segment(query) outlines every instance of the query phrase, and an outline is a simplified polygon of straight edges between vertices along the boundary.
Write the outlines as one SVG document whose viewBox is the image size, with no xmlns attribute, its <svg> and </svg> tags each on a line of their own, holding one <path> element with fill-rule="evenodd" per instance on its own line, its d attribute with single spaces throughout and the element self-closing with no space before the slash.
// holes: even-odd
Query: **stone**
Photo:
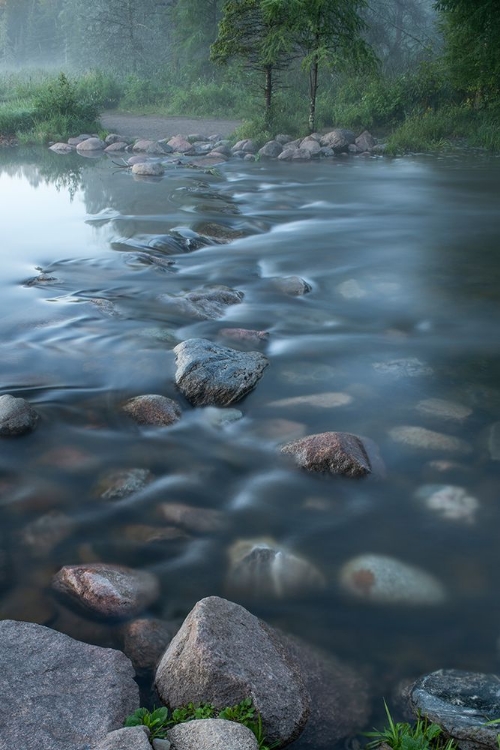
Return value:
<svg viewBox="0 0 500 750">
<path fill-rule="evenodd" d="M 320 142 L 321 146 L 330 148 L 336 153 L 347 152 L 349 144 L 355 143 L 355 135 L 352 131 L 345 129 L 337 128 L 322 136 Z"/>
<path fill-rule="evenodd" d="M 139 139 L 135 141 L 132 150 L 135 152 L 146 152 L 149 147 L 155 143 L 154 141 L 147 139 Z"/>
<path fill-rule="evenodd" d="M 430 398 L 419 401 L 416 406 L 416 411 L 424 416 L 439 420 L 457 423 L 462 423 L 474 412 L 470 407 L 457 403 L 443 399 L 435 398 Z"/>
<path fill-rule="evenodd" d="M 76 149 L 78 153 L 86 152 L 91 151 L 100 151 L 105 149 L 106 145 L 104 141 L 97 137 L 91 137 L 84 140 L 77 144 Z"/>
<path fill-rule="evenodd" d="M 68 602 L 76 604 L 79 609 L 91 616 L 107 619 L 124 619 L 133 617 L 143 611 L 158 598 L 160 592 L 158 579 L 152 573 L 142 570 L 135 570 L 126 566 L 102 563 L 91 563 L 84 565 L 66 565 L 52 578 L 52 589 Z"/>
<path fill-rule="evenodd" d="M 375 554 L 365 554 L 350 560 L 342 566 L 339 576 L 339 582 L 342 589 L 350 595 L 365 602 L 375 604 L 393 604 L 414 606 L 421 605 L 435 605 L 442 604 L 446 599 L 446 592 L 441 583 L 427 572 L 392 557 Z"/>
<path fill-rule="evenodd" d="M 432 368 L 417 358 L 411 357 L 373 363 L 373 367 L 375 371 L 381 374 L 390 376 L 396 379 L 428 376 L 433 374 Z"/>
<path fill-rule="evenodd" d="M 498 750 L 497 737 L 499 733 L 498 725 L 487 726 L 487 721 L 500 717 L 500 693 L 499 688 L 500 676 L 496 674 L 486 674 L 450 669 L 441 669 L 420 678 L 406 690 L 409 706 L 413 713 L 440 725 L 445 736 L 455 741 L 461 750 Z"/>
<path fill-rule="evenodd" d="M 327 432 L 314 435 L 310 435 L 282 446 L 281 452 L 286 455 L 291 455 L 299 467 L 311 472 L 341 475 L 354 478 L 363 477 L 373 473 L 377 476 L 384 476 L 384 466 L 376 444 L 368 438 L 341 432 Z"/>
<path fill-rule="evenodd" d="M 40 420 L 40 416 L 26 400 L 22 398 L 17 398 L 8 394 L 0 396 L 0 435 L 5 436 L 14 436 L 23 434 L 33 431 L 37 426 Z"/>
<path fill-rule="evenodd" d="M 253 140 L 249 139 L 239 140 L 233 147 L 232 150 L 233 153 L 240 150 L 246 153 L 255 154 L 258 150 L 257 145 Z"/>
<path fill-rule="evenodd" d="M 77 750 L 93 747 L 111 731 L 121 727 L 126 717 L 139 707 L 139 693 L 131 663 L 124 654 L 118 651 L 86 644 L 41 625 L 5 620 L 0 622 L 0 705 L 1 747 L 28 750 Z"/>
<path fill-rule="evenodd" d="M 243 296 L 243 292 L 225 287 L 211 288 L 194 290 L 180 297 L 175 297 L 168 295 L 161 295 L 159 299 L 164 303 L 180 314 L 202 320 L 206 320 L 217 319 L 223 316 L 229 306 L 241 303 Z"/>
<path fill-rule="evenodd" d="M 179 153 L 187 153 L 193 150 L 192 144 L 181 135 L 177 135 L 170 139 L 167 143 L 172 148 L 174 152 Z"/>
<path fill-rule="evenodd" d="M 171 746 L 171 744 L 169 740 L 165 738 L 155 738 L 152 742 L 153 750 L 170 750 Z"/>
<path fill-rule="evenodd" d="M 326 392 L 324 393 L 317 393 L 300 396 L 281 399 L 274 401 L 268 403 L 268 407 L 277 408 L 291 408 L 300 407 L 325 408 L 336 408 L 348 405 L 352 403 L 354 399 L 350 394 L 339 392 Z"/>
<path fill-rule="evenodd" d="M 364 130 L 355 140 L 355 144 L 360 152 L 371 151 L 377 143 L 376 139 L 368 132 L 370 131 Z"/>
<path fill-rule="evenodd" d="M 417 426 L 399 426 L 389 430 L 388 434 L 391 439 L 396 442 L 413 448 L 425 450 L 440 451 L 447 453 L 455 453 L 465 455 L 472 452 L 472 447 L 466 442 L 456 437 L 433 431 Z"/>
<path fill-rule="evenodd" d="M 313 288 L 305 280 L 297 276 L 290 276 L 286 277 L 277 277 L 272 280 L 275 287 L 285 294 L 292 296 L 302 296 L 310 292 Z"/>
<path fill-rule="evenodd" d="M 132 174 L 140 176 L 162 176 L 164 173 L 164 167 L 158 162 L 146 161 L 133 164 L 132 169 Z"/>
<path fill-rule="evenodd" d="M 148 159 L 148 157 L 144 154 L 139 154 L 131 156 L 127 160 L 127 165 L 132 166 L 136 164 L 138 164 L 145 163 Z"/>
<path fill-rule="evenodd" d="M 181 416 L 181 410 L 176 401 L 161 395 L 154 394 L 138 396 L 125 402 L 122 407 L 123 411 L 135 421 L 138 425 L 145 425 L 168 426 L 177 422 Z"/>
<path fill-rule="evenodd" d="M 255 387 L 269 363 L 267 358 L 259 352 L 242 352 L 217 345 L 205 339 L 190 339 L 174 347 L 177 367 L 175 378 L 177 386 L 190 403 L 197 406 L 206 405 L 229 406 L 239 401 Z"/>
<path fill-rule="evenodd" d="M 267 142 L 263 147 L 259 149 L 258 154 L 261 158 L 275 158 L 279 156 L 283 149 L 282 145 L 276 141 L 272 140 Z"/>
<path fill-rule="evenodd" d="M 146 726 L 129 727 L 121 728 L 107 734 L 105 738 L 93 746 L 92 750 L 151 750 L 151 745 L 149 739 L 149 731 Z"/>
<path fill-rule="evenodd" d="M 242 419 L 243 414 L 239 409 L 211 407 L 205 407 L 202 411 L 202 418 L 210 427 L 220 428 Z"/>
<path fill-rule="evenodd" d="M 156 673 L 156 688 L 163 703 L 172 709 L 189 703 L 211 703 L 218 709 L 233 705 L 251 696 L 255 707 L 261 716 L 264 734 L 269 743 L 277 743 L 280 748 L 297 738 L 305 725 L 309 712 L 309 698 L 296 664 L 285 650 L 277 634 L 268 626 L 239 605 L 219 597 L 211 596 L 198 602 L 188 616 L 162 658 Z"/>
<path fill-rule="evenodd" d="M 333 655 L 310 645 L 299 638 L 281 634 L 285 647 L 298 664 L 310 697 L 310 717 L 300 738 L 300 746 L 312 750 L 329 750 L 340 745 L 340 741 L 358 734 L 366 725 L 371 712 L 371 707 L 369 698 L 370 692 L 367 682 L 356 670 Z M 343 743 L 343 746 L 350 746 L 350 743 Z"/>
<path fill-rule="evenodd" d="M 345 299 L 360 299 L 366 296 L 366 292 L 355 279 L 350 279 L 343 282 L 336 287 L 337 292 Z"/>
<path fill-rule="evenodd" d="M 224 328 L 219 331 L 219 335 L 229 339 L 246 343 L 257 345 L 269 339 L 269 332 L 236 328 Z"/>
<path fill-rule="evenodd" d="M 159 507 L 159 512 L 164 520 L 172 524 L 181 526 L 191 533 L 205 534 L 208 533 L 215 533 L 223 531 L 227 526 L 226 518 L 223 512 L 215 509 L 192 506 L 182 503 L 172 502 L 162 503 Z"/>
<path fill-rule="evenodd" d="M 258 742 L 253 732 L 242 724 L 222 719 L 200 719 L 182 723 L 175 726 L 167 732 L 167 737 L 171 744 L 171 750 L 258 750 Z"/>
<path fill-rule="evenodd" d="M 309 137 L 303 139 L 300 144 L 299 148 L 309 152 L 312 157 L 316 157 L 320 155 L 321 150 L 321 146 L 319 142 L 314 137 L 309 136 Z"/>
<path fill-rule="evenodd" d="M 469 494 L 468 490 L 462 487 L 453 485 L 428 484 L 420 487 L 415 491 L 414 496 L 417 501 L 421 503 L 424 507 L 433 512 L 444 520 L 458 521 L 469 524 L 474 523 L 480 506 L 479 502 L 477 498 Z"/>
<path fill-rule="evenodd" d="M 39 516 L 24 527 L 21 533 L 21 543 L 23 547 L 28 548 L 33 557 L 46 559 L 58 545 L 60 543 L 70 536 L 76 526 L 76 522 L 68 515 L 58 511 L 54 510 L 50 512 Z"/>
<path fill-rule="evenodd" d="M 246 236 L 244 232 L 224 225 L 213 222 L 202 222 L 196 225 L 196 228 L 200 235 L 204 236 L 217 241 L 218 244 L 226 244 Z"/>
<path fill-rule="evenodd" d="M 180 540 L 184 541 L 191 538 L 188 534 L 180 529 L 173 526 L 165 526 L 159 527 L 155 525 L 145 524 L 127 524 L 116 529 L 113 535 L 119 542 L 125 540 L 139 546 L 146 546 Z"/>
<path fill-rule="evenodd" d="M 159 661 L 178 629 L 176 624 L 157 619 L 139 618 L 126 623 L 121 627 L 120 632 L 122 640 L 122 650 L 131 661 L 137 674 L 143 676 L 154 671 Z"/>
<path fill-rule="evenodd" d="M 80 134 L 79 136 L 73 137 L 68 138 L 68 144 L 76 147 L 78 144 L 92 137 L 90 134 Z"/>
<path fill-rule="evenodd" d="M 125 142 L 124 138 L 118 134 L 113 133 L 109 133 L 104 140 L 107 145 L 112 145 L 119 142 Z"/>
<path fill-rule="evenodd" d="M 71 145 L 68 143 L 59 142 L 55 143 L 49 147 L 49 150 L 59 154 L 66 154 L 75 151 L 75 146 Z"/>
<path fill-rule="evenodd" d="M 125 152 L 128 146 L 127 142 L 122 141 L 118 141 L 109 144 L 104 150 L 106 154 L 107 153 L 113 154 L 114 153 L 120 153 Z"/>
<path fill-rule="evenodd" d="M 274 140 L 283 145 L 287 144 L 293 140 L 291 136 L 287 134 L 277 134 Z"/>
<path fill-rule="evenodd" d="M 211 152 L 205 156 L 203 156 L 190 160 L 191 165 L 196 167 L 203 168 L 210 168 L 218 165 L 224 163 L 228 159 L 223 155 L 218 154 L 215 152 Z"/>
<path fill-rule="evenodd" d="M 322 589 L 326 586 L 326 580 L 323 574 L 308 560 L 290 552 L 272 540 L 241 540 L 234 543 L 228 552 L 230 562 L 225 584 L 227 595 L 233 597 L 243 596 L 260 601 L 264 599 L 288 599 L 295 596 L 303 596 Z"/>
<path fill-rule="evenodd" d="M 153 480 L 153 476 L 149 470 L 138 468 L 119 470 L 109 472 L 101 478 L 95 490 L 95 494 L 99 497 L 105 500 L 120 500 L 130 495 L 143 489 Z"/>
</svg>

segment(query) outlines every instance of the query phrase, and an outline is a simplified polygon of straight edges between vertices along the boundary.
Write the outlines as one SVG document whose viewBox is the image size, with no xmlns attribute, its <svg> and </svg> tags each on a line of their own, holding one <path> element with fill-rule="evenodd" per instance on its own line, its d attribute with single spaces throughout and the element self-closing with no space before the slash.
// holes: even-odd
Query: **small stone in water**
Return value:
<svg viewBox="0 0 500 750">
<path fill-rule="evenodd" d="M 472 409 L 461 404 L 442 399 L 434 398 L 419 401 L 415 409 L 422 415 L 440 419 L 445 421 L 462 422 L 472 414 Z"/>
<path fill-rule="evenodd" d="M 390 429 L 388 433 L 391 439 L 398 443 L 425 450 L 443 451 L 449 453 L 467 454 L 472 452 L 472 447 L 466 442 L 458 438 L 426 429 L 418 426 L 401 426 Z"/>
<path fill-rule="evenodd" d="M 346 563 L 340 571 L 339 580 L 341 587 L 348 593 L 367 602 L 378 604 L 426 605 L 441 604 L 446 598 L 445 591 L 441 583 L 427 572 L 391 557 L 373 554 L 367 554 L 355 558 Z"/>
<path fill-rule="evenodd" d="M 441 516 L 445 520 L 459 521 L 471 524 L 475 521 L 476 514 L 480 506 L 478 500 L 474 497 L 463 487 L 451 485 L 422 485 L 415 493 L 415 498 L 423 503 L 430 510 Z"/>
<path fill-rule="evenodd" d="M 16 398 L 8 394 L 0 396 L 0 435 L 9 436 L 20 435 L 34 430 L 38 424 L 40 416 L 26 400 L 22 398 Z"/>
<path fill-rule="evenodd" d="M 285 294 L 292 296 L 301 296 L 309 293 L 312 289 L 311 285 L 309 284 L 303 279 L 297 276 L 288 276 L 290 277 L 274 278 L 273 281 L 275 287 Z"/>
<path fill-rule="evenodd" d="M 408 377 L 416 377 L 432 375 L 433 369 L 417 358 L 405 358 L 373 363 L 373 368 L 378 372 L 385 375 L 389 375 L 397 379 Z"/>
<path fill-rule="evenodd" d="M 96 492 L 97 496 L 107 500 L 118 500 L 128 496 L 142 489 L 153 480 L 153 476 L 149 470 L 138 468 L 113 471 L 104 476 L 99 483 Z"/>
<path fill-rule="evenodd" d="M 191 506 L 183 503 L 169 502 L 160 504 L 159 510 L 163 519 L 169 523 L 176 524 L 184 528 L 193 533 L 216 533 L 225 529 L 227 524 L 224 514 L 219 510 L 207 508 Z"/>
<path fill-rule="evenodd" d="M 359 284 L 355 279 L 349 279 L 336 287 L 336 288 L 340 295 L 346 299 L 359 299 L 365 297 L 367 293 Z"/>
<path fill-rule="evenodd" d="M 124 403 L 122 408 L 137 424 L 144 425 L 168 426 L 173 424 L 179 420 L 181 416 L 181 410 L 178 404 L 173 400 L 161 395 L 154 394 L 152 395 L 144 395 L 133 398 Z"/>
<path fill-rule="evenodd" d="M 340 392 L 328 392 L 324 393 L 320 393 L 281 399 L 268 403 L 268 407 L 285 407 L 287 408 L 301 406 L 306 406 L 322 408 L 334 408 L 344 406 L 352 403 L 353 397 L 348 394 Z"/>
<path fill-rule="evenodd" d="M 362 477 L 373 473 L 380 475 L 384 475 L 384 466 L 375 443 L 368 438 L 363 438 L 353 434 L 338 432 L 328 432 L 309 436 L 282 446 L 281 452 L 292 456 L 299 467 L 312 472 L 343 475 L 350 477 Z"/>
<path fill-rule="evenodd" d="M 222 427 L 227 424 L 230 424 L 241 419 L 243 417 L 243 413 L 239 409 L 211 407 L 205 407 L 202 411 L 202 417 L 211 427 Z"/>
</svg>

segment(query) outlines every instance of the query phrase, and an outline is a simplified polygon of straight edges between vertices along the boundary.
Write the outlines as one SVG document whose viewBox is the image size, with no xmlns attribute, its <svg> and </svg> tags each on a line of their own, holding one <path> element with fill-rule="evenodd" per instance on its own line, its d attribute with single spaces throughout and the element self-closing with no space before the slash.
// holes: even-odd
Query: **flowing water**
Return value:
<svg viewBox="0 0 500 750">
<path fill-rule="evenodd" d="M 238 540 L 270 539 L 281 548 L 310 562 L 321 573 L 325 586 L 305 585 L 298 596 L 255 596 L 232 590 L 230 596 L 252 612 L 363 668 L 374 678 L 376 706 L 402 679 L 445 666 L 495 672 L 500 621 L 498 598 L 499 469 L 500 399 L 499 313 L 500 163 L 484 156 L 420 157 L 400 159 L 339 159 L 310 164 L 228 162 L 213 173 L 180 165 L 169 169 L 162 179 L 139 180 L 109 160 L 57 155 L 35 150 L 0 153 L 2 239 L 0 391 L 29 399 L 43 418 L 37 430 L 27 437 L 3 439 L 0 458 L 3 582 L 0 616 L 30 619 L 94 642 L 113 644 L 114 633 L 60 613 L 47 588 L 60 565 L 101 560 L 151 569 L 162 578 L 162 597 L 150 613 L 167 619 L 183 617 L 202 596 L 227 595 L 228 551 Z M 216 426 L 212 410 L 191 407 L 176 390 L 174 345 L 197 336 L 238 348 L 245 345 L 224 338 L 219 331 L 232 327 L 270 332 L 257 346 L 271 362 L 254 391 L 239 404 L 241 419 Z M 446 603 L 433 606 L 376 605 L 354 600 L 339 587 L 339 570 L 346 561 L 366 552 L 388 555 L 432 573 L 447 590 Z M 387 477 L 380 481 L 317 477 L 298 472 L 279 452 L 280 444 L 301 435 L 343 430 L 375 440 L 386 465 Z M 225 527 L 216 533 L 182 531 L 163 541 L 140 539 L 145 526 L 167 526 L 158 514 L 159 504 L 173 501 L 224 512 Z M 219 284 L 243 291 L 244 299 L 218 320 L 195 320 L 166 305 L 161 297 Z M 180 422 L 169 428 L 138 428 L 119 407 L 128 397 L 155 392 L 178 400 L 184 412 Z M 462 486 L 479 502 L 476 512 L 465 518 L 445 518 L 414 498 L 419 488 L 430 483 Z M 424 427 L 467 441 L 471 451 L 464 455 L 407 446 L 394 440 L 389 431 L 401 425 Z M 153 478 L 147 489 L 113 503 L 100 498 L 97 488 L 108 471 L 145 468 Z M 208 222 L 238 233 L 230 243 L 206 244 L 189 253 L 167 254 L 158 235 L 194 240 Z M 427 399 L 444 399 L 464 407 L 467 417 L 446 420 L 417 404 Z M 332 392 L 343 394 L 337 406 L 274 403 L 283 399 Z M 304 296 L 289 296 L 278 289 L 275 278 L 301 276 L 313 289 Z"/>
</svg>

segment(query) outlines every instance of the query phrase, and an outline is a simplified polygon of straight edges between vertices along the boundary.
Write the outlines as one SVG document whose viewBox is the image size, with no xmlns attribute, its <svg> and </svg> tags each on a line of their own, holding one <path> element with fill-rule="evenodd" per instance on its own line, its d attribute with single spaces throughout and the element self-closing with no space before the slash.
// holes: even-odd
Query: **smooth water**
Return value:
<svg viewBox="0 0 500 750">
<path fill-rule="evenodd" d="M 500 162 L 486 157 L 327 160 L 312 164 L 228 162 L 212 174 L 183 166 L 171 167 L 163 179 L 139 180 L 110 160 L 8 150 L 0 154 L 2 268 L 0 304 L 1 392 L 24 396 L 39 410 L 43 420 L 33 435 L 1 441 L 0 468 L 4 586 L 0 595 L 0 616 L 35 620 L 93 642 L 114 644 L 115 632 L 60 613 L 47 588 L 60 565 L 100 560 L 150 568 L 162 578 L 163 594 L 151 614 L 167 618 L 182 617 L 204 595 L 226 595 L 227 551 L 236 541 L 266 537 L 314 564 L 327 580 L 325 589 L 306 591 L 298 598 L 234 598 L 262 617 L 359 666 L 372 675 L 377 705 L 404 678 L 442 667 L 496 671 L 496 639 L 500 635 L 498 538 L 500 519 L 498 484 L 500 448 L 491 445 L 491 426 L 500 419 L 499 296 Z M 173 346 L 190 337 L 203 337 L 238 348 L 218 333 L 228 326 L 270 331 L 260 347 L 271 363 L 257 387 L 240 405 L 242 419 L 217 428 L 204 409 L 194 409 L 175 391 Z M 355 602 L 338 587 L 338 571 L 345 561 L 365 551 L 389 555 L 433 573 L 447 589 L 447 604 L 425 607 L 379 606 Z M 366 435 L 378 443 L 388 476 L 380 482 L 315 477 L 298 472 L 279 453 L 279 444 L 295 437 L 332 430 Z M 183 535 L 163 542 L 140 542 L 138 525 L 163 526 L 157 505 L 168 500 L 224 511 L 227 525 L 224 533 Z M 163 305 L 161 294 L 175 295 L 207 285 L 225 285 L 244 291 L 244 300 L 219 320 L 196 321 Z M 208 221 L 242 233 L 229 244 L 211 244 L 188 254 L 169 255 L 171 268 L 151 264 L 137 248 L 157 235 L 192 237 Z M 415 490 L 426 483 L 461 485 L 480 502 L 472 522 L 444 519 L 415 501 Z M 151 392 L 180 401 L 184 415 L 178 424 L 166 429 L 139 428 L 119 411 L 127 397 Z M 473 447 L 467 456 L 406 447 L 393 441 L 388 430 L 399 425 L 420 426 L 462 438 Z M 96 486 L 110 469 L 149 469 L 155 479 L 145 491 L 111 504 L 97 497 Z M 423 415 L 415 405 L 427 398 L 447 399 L 473 409 L 468 419 L 456 424 Z M 348 404 L 329 408 L 272 405 L 275 400 L 333 391 L 349 395 Z M 299 298 L 280 293 L 271 278 L 300 275 L 313 289 Z M 439 471 L 429 463 L 441 459 L 457 463 Z"/>
</svg>

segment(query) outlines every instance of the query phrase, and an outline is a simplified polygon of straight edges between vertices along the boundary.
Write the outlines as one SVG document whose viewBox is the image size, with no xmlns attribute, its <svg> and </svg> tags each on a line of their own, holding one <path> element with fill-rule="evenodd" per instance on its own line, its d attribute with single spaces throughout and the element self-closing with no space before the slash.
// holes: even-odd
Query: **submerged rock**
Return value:
<svg viewBox="0 0 500 750">
<path fill-rule="evenodd" d="M 162 658 L 156 674 L 156 686 L 163 703 L 172 708 L 182 706 L 191 701 L 195 703 L 209 702 L 219 709 L 232 705 L 250 696 L 262 719 L 264 735 L 268 741 L 281 747 L 293 741 L 303 729 L 309 713 L 309 698 L 298 669 L 273 630 L 242 607 L 224 599 L 212 596 L 198 602 L 188 616 Z"/>
<path fill-rule="evenodd" d="M 273 284 L 278 290 L 290 296 L 302 296 L 310 292 L 312 288 L 310 284 L 300 277 L 296 276 L 290 276 L 286 277 L 279 277 L 273 278 Z"/>
<path fill-rule="evenodd" d="M 218 287 L 213 289 L 201 289 L 190 292 L 183 296 L 177 297 L 166 295 L 161 295 L 160 300 L 177 312 L 183 315 L 203 320 L 217 319 L 223 316 L 229 306 L 239 304 L 243 298 L 243 292 L 226 287 Z"/>
<path fill-rule="evenodd" d="M 424 362 L 415 357 L 396 359 L 380 362 L 373 363 L 373 367 L 378 373 L 390 376 L 396 379 L 428 376 L 433 374 L 433 369 Z"/>
<path fill-rule="evenodd" d="M 371 439 L 351 434 L 339 432 L 328 432 L 315 435 L 310 435 L 282 446 L 281 452 L 292 456 L 299 467 L 312 472 L 343 475 L 349 477 L 363 477 L 373 473 L 380 476 L 384 474 L 384 467 L 376 445 Z"/>
<path fill-rule="evenodd" d="M 435 398 L 430 398 L 419 401 L 416 406 L 416 410 L 422 415 L 430 418 L 449 422 L 462 423 L 472 414 L 472 409 L 467 406 L 443 399 Z"/>
<path fill-rule="evenodd" d="M 259 352 L 242 352 L 217 345 L 205 339 L 189 339 L 174 348 L 177 367 L 175 378 L 177 386 L 190 403 L 197 406 L 205 405 L 228 406 L 239 401 L 254 388 L 269 363 L 266 357 Z"/>
<path fill-rule="evenodd" d="M 167 732 L 167 737 L 171 744 L 171 750 L 258 750 L 258 744 L 255 734 L 247 727 L 237 722 L 214 718 L 212 719 L 199 719 L 178 724 Z"/>
<path fill-rule="evenodd" d="M 443 603 L 446 598 L 445 589 L 439 581 L 427 572 L 394 558 L 376 554 L 366 554 L 355 558 L 347 562 L 341 569 L 339 576 L 340 586 L 349 594 L 368 603 L 379 604 L 425 605 L 434 605 Z"/>
<path fill-rule="evenodd" d="M 241 540 L 232 545 L 228 552 L 230 563 L 226 579 L 226 589 L 229 596 L 244 596 L 260 600 L 264 598 L 274 598 L 278 599 L 304 595 L 325 587 L 326 580 L 322 573 L 307 559 L 295 555 L 271 540 L 258 540 Z"/>
<path fill-rule="evenodd" d="M 37 426 L 40 420 L 40 416 L 26 400 L 22 398 L 16 398 L 8 394 L 0 396 L 0 435 L 5 436 L 11 436 L 20 435 L 34 430 Z"/>
<path fill-rule="evenodd" d="M 453 485 L 430 485 L 422 485 L 415 493 L 415 499 L 421 503 L 428 509 L 445 520 L 457 521 L 471 524 L 475 522 L 476 516 L 480 506 L 479 502 L 477 498 L 469 494 L 468 490 L 462 487 Z"/>
<path fill-rule="evenodd" d="M 389 430 L 389 437 L 396 442 L 411 447 L 424 450 L 441 451 L 448 453 L 467 454 L 472 453 L 472 447 L 466 442 L 456 437 L 433 431 L 417 426 L 399 426 Z"/>
<path fill-rule="evenodd" d="M 442 669 L 420 678 L 406 691 L 410 708 L 414 714 L 437 724 L 442 728 L 445 735 L 455 741 L 461 750 L 498 750 L 498 724 L 487 725 L 488 721 L 500 717 L 500 675 L 476 673 L 458 670 L 448 670 Z"/>
<path fill-rule="evenodd" d="M 222 532 L 226 527 L 227 523 L 224 513 L 219 510 L 195 506 L 191 506 L 184 503 L 170 502 L 160 504 L 159 511 L 163 519 L 171 524 L 178 525 L 190 532 L 202 534 Z"/>
<path fill-rule="evenodd" d="M 155 669 L 161 657 L 178 629 L 176 624 L 157 619 L 140 618 L 129 622 L 123 625 L 120 631 L 122 642 L 122 648 L 124 652 L 132 662 L 137 674 L 145 675 Z"/>
<path fill-rule="evenodd" d="M 154 394 L 139 396 L 128 400 L 122 407 L 123 411 L 129 415 L 137 424 L 142 425 L 168 426 L 177 422 L 181 416 L 181 410 L 179 405 L 173 400 L 161 395 Z"/>
<path fill-rule="evenodd" d="M 219 331 L 219 335 L 232 340 L 257 345 L 268 340 L 269 336 L 269 332 L 236 328 L 224 328 Z"/>
<path fill-rule="evenodd" d="M 353 397 L 349 394 L 341 392 L 328 392 L 324 393 L 317 393 L 300 396 L 281 399 L 268 403 L 268 407 L 287 408 L 302 407 L 325 408 L 335 408 L 348 405 L 353 402 Z"/>
<path fill-rule="evenodd" d="M 91 563 L 84 565 L 66 565 L 53 577 L 52 588 L 65 599 L 75 604 L 86 613 L 102 618 L 124 619 L 139 614 L 159 597 L 159 580 L 150 572 L 132 569 L 125 566 L 101 563 Z"/>
<path fill-rule="evenodd" d="M 153 480 L 153 476 L 149 470 L 138 468 L 131 468 L 133 469 L 115 470 L 109 472 L 100 479 L 95 491 L 96 495 L 105 500 L 119 500 L 143 489 Z"/>
</svg>

